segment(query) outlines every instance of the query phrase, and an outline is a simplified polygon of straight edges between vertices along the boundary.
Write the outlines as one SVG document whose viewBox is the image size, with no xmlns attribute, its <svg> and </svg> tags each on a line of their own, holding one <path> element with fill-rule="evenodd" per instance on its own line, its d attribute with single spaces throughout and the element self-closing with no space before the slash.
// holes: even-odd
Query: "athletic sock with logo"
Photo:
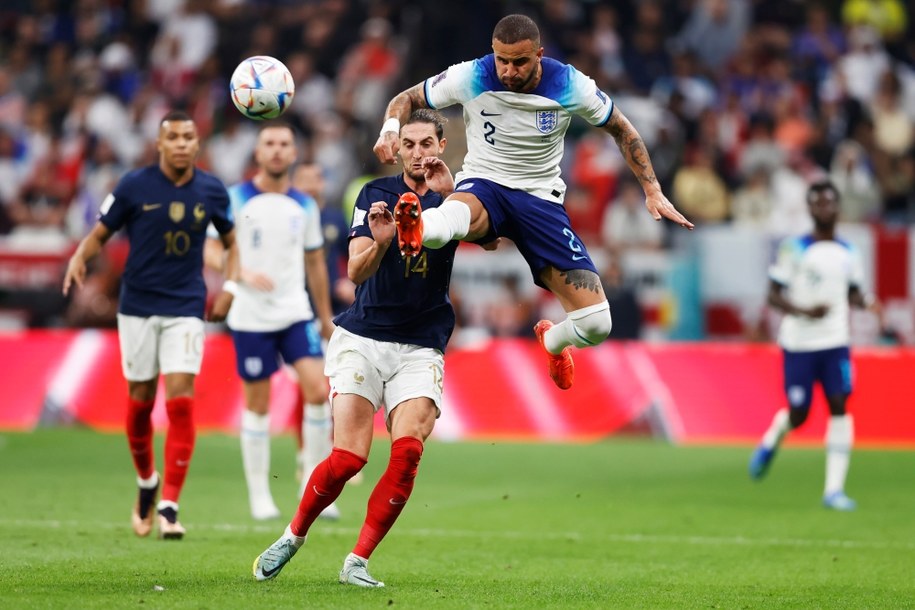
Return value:
<svg viewBox="0 0 915 610">
<path fill-rule="evenodd" d="M 423 231 L 423 245 L 433 249 L 439 249 L 452 240 L 465 238 L 470 229 L 471 215 L 469 207 L 461 201 L 453 199 L 444 202 L 436 208 L 430 208 L 422 211 Z"/>
<path fill-rule="evenodd" d="M 580 348 L 593 346 L 599 344 L 608 336 L 612 326 L 612 319 L 610 314 L 608 301 L 600 303 L 569 312 L 565 320 L 546 331 L 544 335 L 544 346 L 549 353 L 560 354 L 565 347 L 572 346 Z"/>
<path fill-rule="evenodd" d="M 154 475 L 153 430 L 151 419 L 151 414 L 154 404 L 153 400 L 145 401 L 135 400 L 131 398 L 128 402 L 128 410 L 126 422 L 126 428 L 129 446 L 138 477 L 142 479 L 149 479 Z"/>
<path fill-rule="evenodd" d="M 295 514 L 289 526 L 292 533 L 297 536 L 305 536 L 311 525 L 321 512 L 339 496 L 348 480 L 363 468 L 367 463 L 365 459 L 349 451 L 338 448 L 334 448 L 328 457 L 318 465 L 307 481 L 305 489 Z"/>
<path fill-rule="evenodd" d="M 192 414 L 193 398 L 182 396 L 166 400 L 166 408 L 169 420 L 169 426 L 164 446 L 165 461 L 162 500 L 177 503 L 186 478 L 195 443 L 195 431 Z"/>
<path fill-rule="evenodd" d="M 398 518 L 411 494 L 423 450 L 423 441 L 413 437 L 401 437 L 392 443 L 390 460 L 387 468 L 369 498 L 366 517 L 357 542 L 352 552 L 367 560 Z"/>
</svg>

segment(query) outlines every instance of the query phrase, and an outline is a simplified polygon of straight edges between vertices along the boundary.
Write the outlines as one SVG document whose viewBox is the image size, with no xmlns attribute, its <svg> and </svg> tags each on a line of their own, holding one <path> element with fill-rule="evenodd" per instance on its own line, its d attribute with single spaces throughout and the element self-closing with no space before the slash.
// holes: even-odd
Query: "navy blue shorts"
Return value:
<svg viewBox="0 0 915 610">
<path fill-rule="evenodd" d="M 807 409 L 811 403 L 814 382 L 820 382 L 825 396 L 850 395 L 852 390 L 852 372 L 849 347 L 845 346 L 824 350 L 805 352 L 794 352 L 783 350 L 784 386 L 790 407 Z"/>
<path fill-rule="evenodd" d="M 254 381 L 266 379 L 279 369 L 281 361 L 291 364 L 303 357 L 322 357 L 323 353 L 318 325 L 314 320 L 297 322 L 283 330 L 268 332 L 232 331 L 236 354 L 236 362 L 239 375 L 244 381 Z"/>
<path fill-rule="evenodd" d="M 488 213 L 491 225 L 489 234 L 475 243 L 487 243 L 498 237 L 505 237 L 513 241 L 529 265 L 535 284 L 545 288 L 540 279 L 540 274 L 548 265 L 562 271 L 582 269 L 598 273 L 584 245 L 572 228 L 564 206 L 536 197 L 525 191 L 503 187 L 492 181 L 479 178 L 465 178 L 456 185 L 456 192 L 471 193 L 479 199 Z"/>
</svg>

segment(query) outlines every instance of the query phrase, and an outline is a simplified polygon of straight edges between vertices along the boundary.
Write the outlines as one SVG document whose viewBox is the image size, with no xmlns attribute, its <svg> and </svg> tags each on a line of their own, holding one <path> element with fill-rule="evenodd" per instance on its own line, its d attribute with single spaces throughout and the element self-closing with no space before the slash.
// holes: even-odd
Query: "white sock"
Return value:
<svg viewBox="0 0 915 610">
<path fill-rule="evenodd" d="M 303 482 L 306 482 L 317 465 L 330 455 L 332 448 L 332 428 L 331 409 L 328 401 L 321 404 L 306 404 L 303 423 L 304 457 L 303 469 L 304 467 Z"/>
<path fill-rule="evenodd" d="M 470 229 L 471 214 L 469 206 L 460 201 L 452 199 L 444 202 L 436 208 L 425 209 L 422 213 L 423 227 L 423 245 L 433 249 L 439 249 L 452 240 L 465 238 Z"/>
<path fill-rule="evenodd" d="M 138 475 L 137 479 L 137 483 L 139 488 L 144 489 L 152 489 L 156 487 L 159 483 L 159 475 L 157 471 L 154 471 L 152 475 L 147 479 L 140 478 Z"/>
<path fill-rule="evenodd" d="M 270 435 L 269 431 L 270 421 L 269 414 L 261 415 L 244 408 L 242 415 L 242 421 L 240 438 L 244 471 L 249 493 L 249 498 L 252 503 L 266 499 L 271 497 L 269 485 L 270 449 Z"/>
<path fill-rule="evenodd" d="M 179 506 L 177 502 L 167 500 L 160 500 L 156 506 L 156 510 L 160 511 L 167 508 L 171 508 L 177 513 L 179 509 Z"/>
<path fill-rule="evenodd" d="M 824 495 L 844 491 L 845 482 L 849 465 L 851 448 L 853 443 L 853 421 L 851 415 L 831 416 L 827 424 L 826 441 L 826 475 Z"/>
<path fill-rule="evenodd" d="M 292 541 L 295 547 L 299 548 L 303 545 L 306 540 L 307 536 L 296 536 L 291 530 L 291 528 L 288 524 L 284 531 L 284 537 Z"/>
<path fill-rule="evenodd" d="M 773 449 L 778 447 L 784 437 L 790 429 L 790 418 L 788 408 L 783 408 L 776 413 L 768 429 L 763 436 L 761 444 L 767 449 Z"/>
<path fill-rule="evenodd" d="M 609 334 L 612 323 L 609 310 L 609 303 L 605 301 L 600 303 L 569 312 L 565 320 L 549 329 L 544 335 L 544 344 L 548 352 L 558 354 L 566 347 L 570 346 L 581 347 L 587 347 L 599 344 Z"/>
</svg>

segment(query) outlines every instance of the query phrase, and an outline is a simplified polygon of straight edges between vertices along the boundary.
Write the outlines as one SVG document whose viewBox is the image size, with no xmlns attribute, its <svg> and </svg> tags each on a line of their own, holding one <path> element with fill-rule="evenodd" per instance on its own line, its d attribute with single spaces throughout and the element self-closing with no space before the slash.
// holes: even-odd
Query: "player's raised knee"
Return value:
<svg viewBox="0 0 915 610">
<path fill-rule="evenodd" d="M 599 304 L 580 309 L 569 313 L 569 317 L 573 322 L 577 337 L 582 342 L 582 346 L 597 345 L 608 337 L 612 328 L 612 319 L 608 302 L 604 302 Z"/>
</svg>

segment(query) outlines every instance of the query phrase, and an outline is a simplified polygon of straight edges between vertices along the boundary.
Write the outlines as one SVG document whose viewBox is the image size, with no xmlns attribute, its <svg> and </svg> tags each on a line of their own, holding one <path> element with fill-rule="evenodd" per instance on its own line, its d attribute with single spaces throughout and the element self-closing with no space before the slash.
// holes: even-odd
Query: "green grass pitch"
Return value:
<svg viewBox="0 0 915 610">
<path fill-rule="evenodd" d="M 367 590 L 337 584 L 337 574 L 358 533 L 368 495 L 387 458 L 388 442 L 376 442 L 363 485 L 348 486 L 338 502 L 344 517 L 336 523 L 318 521 L 304 547 L 275 581 L 255 582 L 250 571 L 253 559 L 281 533 L 296 504 L 292 438 L 279 436 L 273 443 L 274 494 L 285 515 L 282 521 L 256 524 L 249 519 L 237 437 L 200 435 L 180 514 L 189 534 L 182 542 L 134 538 L 129 526 L 134 480 L 124 437 L 78 429 L 42 429 L 32 434 L 0 434 L 0 608 L 509 608 L 915 608 L 915 452 L 863 450 L 854 453 L 847 491 L 860 502 L 857 513 L 833 513 L 820 507 L 824 462 L 822 449 L 788 447 L 778 456 L 766 481 L 752 484 L 745 473 L 750 447 L 676 447 L 645 440 L 615 439 L 594 444 L 428 443 L 410 504 L 370 562 L 371 573 L 388 584 L 384 589 Z"/>
</svg>

